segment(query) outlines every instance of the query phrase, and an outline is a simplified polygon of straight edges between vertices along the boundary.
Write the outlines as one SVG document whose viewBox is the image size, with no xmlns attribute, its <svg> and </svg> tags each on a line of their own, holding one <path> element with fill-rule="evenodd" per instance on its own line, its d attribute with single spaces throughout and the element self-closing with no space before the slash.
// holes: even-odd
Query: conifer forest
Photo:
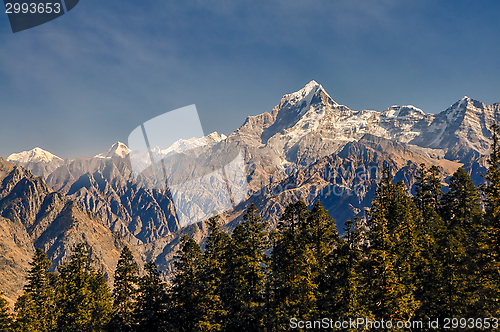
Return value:
<svg viewBox="0 0 500 332">
<path fill-rule="evenodd" d="M 312 329 L 353 331 L 364 330 L 431 330 L 430 321 L 439 321 L 439 330 L 486 330 L 495 328 L 500 312 L 500 128 L 493 126 L 493 142 L 483 185 L 476 187 L 466 171 L 460 167 L 451 177 L 445 191 L 439 167 L 420 165 L 413 195 L 402 182 L 394 183 L 390 168 L 385 169 L 366 218 L 348 221 L 338 230 L 335 221 L 318 201 L 311 209 L 301 200 L 287 206 L 275 230 L 268 232 L 268 225 L 254 205 L 249 207 L 242 222 L 229 234 L 223 231 L 218 216 L 208 219 L 210 234 L 202 246 L 187 236 L 183 237 L 170 278 L 165 282 L 154 262 L 145 263 L 141 274 L 129 248 L 124 247 L 115 271 L 113 288 L 107 285 L 105 276 L 94 267 L 89 257 L 89 249 L 85 243 L 76 245 L 70 260 L 50 272 L 51 263 L 43 250 L 38 249 L 30 264 L 23 293 L 17 300 L 13 313 L 5 300 L 0 299 L 0 331 L 61 332 L 122 331 L 126 332 L 183 331 L 279 331 Z M 423 327 L 397 326 L 396 322 L 422 321 Z M 361 318 L 366 322 L 362 325 L 335 325 L 334 322 L 351 322 Z M 380 325 L 381 320 L 392 323 L 392 327 Z M 370 327 L 367 321 L 380 323 Z"/>
</svg>

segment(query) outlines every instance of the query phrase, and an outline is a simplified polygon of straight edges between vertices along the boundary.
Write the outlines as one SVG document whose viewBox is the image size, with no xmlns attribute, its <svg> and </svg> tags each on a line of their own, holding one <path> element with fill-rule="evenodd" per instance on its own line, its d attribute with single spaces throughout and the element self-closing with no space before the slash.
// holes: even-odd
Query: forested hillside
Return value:
<svg viewBox="0 0 500 332">
<path fill-rule="evenodd" d="M 441 191 L 441 176 L 438 167 L 426 168 L 423 163 L 418 172 L 415 195 L 411 196 L 402 182 L 394 183 L 390 168 L 385 169 L 364 223 L 359 219 L 347 221 L 342 230 L 337 230 L 334 220 L 318 201 L 311 210 L 301 201 L 288 205 L 276 230 L 271 233 L 265 232 L 267 225 L 254 205 L 247 210 L 243 222 L 230 234 L 223 232 L 217 215 L 209 219 L 210 234 L 202 249 L 197 242 L 185 235 L 176 257 L 174 274 L 168 283 L 163 282 L 154 263 L 144 265 L 145 274 L 139 277 L 138 266 L 127 246 L 123 250 L 115 272 L 113 291 L 107 286 L 104 276 L 93 268 L 85 244 L 77 245 L 69 261 L 59 266 L 56 273 L 48 272 L 51 263 L 44 252 L 38 248 L 31 263 L 23 295 L 15 302 L 16 315 L 10 315 L 4 302 L 0 314 L 0 331 L 276 331 L 302 327 L 335 328 L 334 322 L 364 319 L 365 323 L 357 329 L 369 328 L 365 322 L 393 322 L 392 330 L 399 330 L 395 322 L 422 321 L 424 325 L 439 318 L 440 329 L 448 318 L 474 318 L 474 328 L 493 327 L 500 312 L 500 263 L 500 148 L 499 127 L 492 126 L 493 142 L 484 184 L 479 190 L 461 167 L 452 175 L 447 193 Z M 461 320 L 453 326 L 450 319 L 450 329 L 460 328 Z"/>
</svg>

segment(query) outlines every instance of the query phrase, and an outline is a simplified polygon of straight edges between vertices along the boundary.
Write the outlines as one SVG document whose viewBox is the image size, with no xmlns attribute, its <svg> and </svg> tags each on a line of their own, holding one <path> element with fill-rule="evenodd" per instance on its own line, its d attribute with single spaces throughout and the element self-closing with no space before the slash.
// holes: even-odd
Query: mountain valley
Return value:
<svg viewBox="0 0 500 332">
<path fill-rule="evenodd" d="M 483 181 L 480 175 L 485 172 L 485 158 L 492 140 L 488 129 L 492 124 L 500 122 L 500 102 L 489 106 L 466 96 L 438 114 L 427 114 L 415 106 L 392 106 L 381 112 L 370 110 L 355 111 L 335 102 L 319 83 L 312 81 L 301 90 L 284 96 L 272 111 L 249 117 L 241 127 L 229 135 L 210 134 L 211 149 L 221 155 L 236 145 L 244 158 L 248 185 L 248 194 L 244 201 L 231 210 L 222 214 L 225 229 L 230 231 L 240 222 L 244 211 L 253 203 L 258 207 L 263 218 L 274 228 L 288 203 L 301 199 L 309 206 L 320 200 L 340 227 L 345 220 L 364 215 L 372 199 L 383 169 L 390 166 L 396 179 L 412 189 L 418 164 L 436 165 L 442 170 L 443 182 L 459 167 L 463 167 L 477 184 Z M 172 271 L 172 261 L 182 235 L 186 233 L 201 243 L 208 232 L 205 222 L 181 227 L 172 199 L 165 190 L 147 189 L 135 181 L 127 145 L 117 142 L 105 153 L 96 156 L 64 160 L 38 148 L 30 151 L 12 155 L 0 162 L 0 248 L 3 259 L 0 270 L 4 277 L 0 288 L 12 298 L 23 285 L 22 277 L 35 247 L 44 248 L 56 265 L 64 260 L 76 242 L 87 241 L 100 268 L 107 273 L 113 270 L 121 247 L 130 244 L 139 262 L 154 260 L 165 273 Z M 178 141 L 171 147 L 159 147 L 155 150 L 165 157 L 200 145 L 199 140 Z M 182 165 L 174 165 L 171 172 L 186 172 Z M 198 205 L 210 198 L 205 195 Z"/>
</svg>

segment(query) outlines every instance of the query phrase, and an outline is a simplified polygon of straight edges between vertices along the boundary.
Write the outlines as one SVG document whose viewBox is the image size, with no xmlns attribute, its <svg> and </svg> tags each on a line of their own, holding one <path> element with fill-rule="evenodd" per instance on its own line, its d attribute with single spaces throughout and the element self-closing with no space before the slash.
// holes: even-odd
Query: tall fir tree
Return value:
<svg viewBox="0 0 500 332">
<path fill-rule="evenodd" d="M 310 240 L 305 234 L 307 229 L 307 222 L 310 212 L 303 200 L 289 204 L 285 210 L 278 225 L 278 231 L 274 235 L 274 246 L 271 257 L 273 300 L 272 310 L 274 317 L 274 330 L 280 330 L 287 329 L 289 317 L 300 317 L 305 320 L 315 317 L 317 313 L 317 286 L 314 268 L 317 264 Z"/>
<path fill-rule="evenodd" d="M 8 306 L 8 302 L 3 298 L 3 294 L 4 293 L 0 292 L 0 331 L 3 332 L 9 332 L 14 331 L 14 321 L 12 315 Z"/>
<path fill-rule="evenodd" d="M 224 283 L 225 287 L 225 298 L 228 305 L 227 331 L 260 331 L 264 328 L 266 297 L 266 284 L 267 268 L 269 264 L 268 257 L 265 252 L 269 247 L 268 234 L 265 230 L 267 225 L 262 219 L 256 206 L 252 204 L 243 216 L 244 222 L 238 225 L 233 232 L 232 241 L 226 262 Z"/>
<path fill-rule="evenodd" d="M 172 305 L 168 313 L 168 315 L 174 326 L 175 331 L 188 332 L 198 331 L 197 327 L 202 319 L 204 314 L 202 305 L 200 303 L 201 294 L 204 290 L 201 282 L 199 278 L 199 270 L 202 265 L 203 257 L 201 249 L 197 242 L 185 235 L 181 241 L 181 247 L 175 258 L 171 292 L 172 300 Z"/>
<path fill-rule="evenodd" d="M 18 314 L 14 323 L 15 331 L 22 332 L 36 332 L 36 325 L 39 323 L 32 318 L 36 316 L 36 311 L 34 302 L 29 294 L 26 293 L 18 297 L 16 301 L 14 310 Z"/>
<path fill-rule="evenodd" d="M 437 212 L 439 212 L 441 198 L 443 194 L 441 189 L 442 189 L 440 174 L 441 173 L 438 167 L 434 165 L 427 169 L 426 164 L 420 164 L 416 175 L 415 192 L 414 201 L 416 205 L 421 211 L 425 211 L 427 207 L 430 208 Z"/>
<path fill-rule="evenodd" d="M 440 245 L 440 251 L 442 259 L 442 264 L 443 277 L 440 283 L 442 288 L 441 299 L 442 306 L 441 311 L 442 317 L 465 317 L 474 308 L 478 298 L 477 290 L 474 286 L 478 281 L 475 273 L 477 266 L 475 262 L 478 252 L 477 244 L 480 239 L 480 233 L 478 228 L 481 224 L 482 217 L 481 200 L 479 193 L 471 178 L 463 168 L 459 168 L 450 179 L 449 190 L 443 197 L 442 210 L 442 215 L 445 222 L 446 229 Z"/>
<path fill-rule="evenodd" d="M 490 227 L 499 227 L 500 221 L 500 127 L 495 124 L 491 126 L 490 130 L 492 134 L 492 143 L 490 147 L 491 151 L 487 161 L 489 167 L 484 177 L 487 182 L 481 187 L 486 199 L 485 203 L 486 213 L 486 217 Z M 497 236 L 499 234 L 493 234 Z"/>
<path fill-rule="evenodd" d="M 492 136 L 491 152 L 487 160 L 488 166 L 487 172 L 484 176 L 485 182 L 480 188 L 483 194 L 485 208 L 484 221 L 482 229 L 482 239 L 480 242 L 480 249 L 478 262 L 481 273 L 481 282 L 480 299 L 478 304 L 484 311 L 483 315 L 488 315 L 494 317 L 500 314 L 500 303 L 497 298 L 500 298 L 500 210 L 500 127 L 494 123 L 490 129 Z"/>
<path fill-rule="evenodd" d="M 197 324 L 197 328 L 201 331 L 222 331 L 225 327 L 227 311 L 224 299 L 224 283 L 223 283 L 225 271 L 227 253 L 231 239 L 228 234 L 221 230 L 220 220 L 219 216 L 210 217 L 207 223 L 209 227 L 209 235 L 206 241 L 202 263 L 198 271 L 198 279 L 203 289 L 199 296 L 199 303 L 203 313 L 203 318 Z"/>
<path fill-rule="evenodd" d="M 110 329 L 119 332 L 128 332 L 133 330 L 133 313 L 135 308 L 138 291 L 138 266 L 128 246 L 125 246 L 122 250 L 115 272 L 113 295 L 113 317 L 110 323 Z"/>
<path fill-rule="evenodd" d="M 368 274 L 370 284 L 367 296 L 371 311 L 377 319 L 407 320 L 413 318 L 419 305 L 415 297 L 415 273 L 414 268 L 415 264 L 420 258 L 417 243 L 417 220 L 419 213 L 412 200 L 406 193 L 406 188 L 402 182 L 393 185 L 390 169 L 386 168 L 383 173 L 383 177 L 377 189 L 369 214 L 368 224 L 370 229 L 369 233 L 370 245 L 369 251 Z"/>
<path fill-rule="evenodd" d="M 327 288 L 324 294 L 328 300 L 325 314 L 335 312 L 338 318 L 342 320 L 347 320 L 353 317 L 365 317 L 370 318 L 370 314 L 366 306 L 363 295 L 367 287 L 365 283 L 370 283 L 363 278 L 366 258 L 366 236 L 364 228 L 361 224 L 360 218 L 356 217 L 355 221 L 347 220 L 344 225 L 344 235 L 333 249 L 328 258 L 328 269 Z"/>
<path fill-rule="evenodd" d="M 168 326 L 166 321 L 165 308 L 166 310 L 167 296 L 165 285 L 161 279 L 161 274 L 155 263 L 151 261 L 146 263 L 144 267 L 145 274 L 139 279 L 139 293 L 134 313 L 134 319 L 137 332 L 157 332 L 164 331 Z"/>
<path fill-rule="evenodd" d="M 445 232 L 446 228 L 440 214 L 442 211 L 442 191 L 441 178 L 439 169 L 433 165 L 429 170 L 423 162 L 419 167 L 416 177 L 414 201 L 416 206 L 420 212 L 420 216 L 417 220 L 418 224 L 418 245 L 421 250 L 421 258 L 416 264 L 416 296 L 421 302 L 420 308 L 417 312 L 417 316 L 421 318 L 427 318 L 440 317 L 442 310 L 442 289 L 441 281 L 443 277 L 442 260 L 442 254 L 440 251 L 441 240 L 446 236 Z"/>
<path fill-rule="evenodd" d="M 60 274 L 57 290 L 57 299 L 56 303 L 59 311 L 57 330 L 65 332 L 76 332 L 103 331 L 109 320 L 111 312 L 111 296 L 103 275 L 92 267 L 88 245 L 84 243 L 78 243 L 74 249 L 69 261 L 58 267 Z"/>
<path fill-rule="evenodd" d="M 108 324 L 112 317 L 113 309 L 113 299 L 111 291 L 107 283 L 107 281 L 104 275 L 101 271 L 95 271 L 90 274 L 90 283 L 89 287 L 91 294 L 91 301 L 90 305 L 91 315 L 91 322 L 90 326 L 91 331 L 103 331 L 107 330 Z"/>
<path fill-rule="evenodd" d="M 327 294 L 329 288 L 328 281 L 328 259 L 331 255 L 332 249 L 339 245 L 339 235 L 335 224 L 335 220 L 328 213 L 319 200 L 313 207 L 308 217 L 303 234 L 303 241 L 310 247 L 315 258 L 315 265 L 312 266 L 312 272 L 314 276 L 314 282 L 317 286 L 316 294 L 317 308 L 318 312 L 324 314 L 328 314 L 329 300 Z"/>
<path fill-rule="evenodd" d="M 16 310 L 18 313 L 17 324 L 19 329 L 23 331 L 37 331 L 44 332 L 52 331 L 56 328 L 57 318 L 57 314 L 55 302 L 55 291 L 53 282 L 51 282 L 51 273 L 48 271 L 52 264 L 47 255 L 43 249 L 38 248 L 35 253 L 33 260 L 29 263 L 31 267 L 28 273 L 27 279 L 28 283 L 24 286 L 24 294 L 16 303 Z"/>
</svg>

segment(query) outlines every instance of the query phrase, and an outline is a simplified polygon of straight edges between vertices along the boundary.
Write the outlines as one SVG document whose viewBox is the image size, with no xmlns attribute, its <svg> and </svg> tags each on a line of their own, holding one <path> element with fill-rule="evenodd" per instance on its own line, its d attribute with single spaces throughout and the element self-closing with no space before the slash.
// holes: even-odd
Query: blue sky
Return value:
<svg viewBox="0 0 500 332">
<path fill-rule="evenodd" d="M 205 132 L 219 131 L 228 134 L 239 127 L 247 116 L 270 111 L 284 94 L 296 91 L 313 79 L 320 83 L 336 101 L 353 109 L 375 109 L 380 111 L 394 104 L 411 104 L 433 113 L 443 110 L 465 95 L 489 104 L 500 102 L 500 1 L 395 1 L 269 0 L 182 0 L 80 0 L 79 4 L 69 13 L 49 23 L 12 35 L 6 14 L 0 16 L 0 157 L 38 146 L 63 157 L 90 156 L 104 151 L 116 141 L 127 142 L 128 134 L 139 124 L 165 112 L 196 103 Z"/>
</svg>

